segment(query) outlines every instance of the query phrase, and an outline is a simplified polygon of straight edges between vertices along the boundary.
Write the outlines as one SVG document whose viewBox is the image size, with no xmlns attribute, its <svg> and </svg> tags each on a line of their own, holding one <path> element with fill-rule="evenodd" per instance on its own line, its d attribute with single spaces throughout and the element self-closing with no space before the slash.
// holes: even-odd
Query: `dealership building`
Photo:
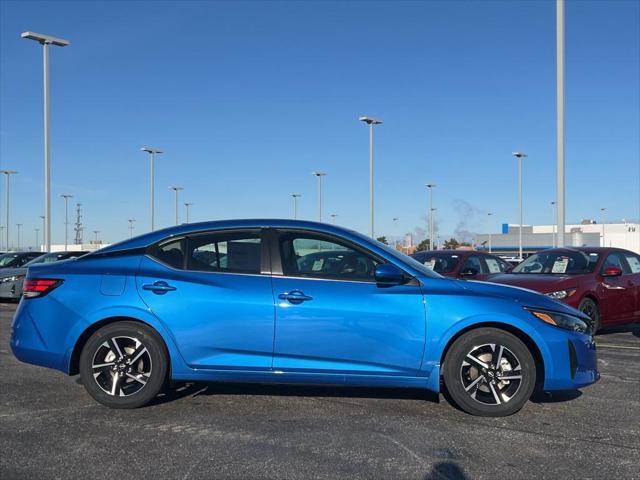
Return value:
<svg viewBox="0 0 640 480">
<path fill-rule="evenodd" d="M 585 220 L 580 224 L 566 225 L 565 246 L 601 246 L 621 248 L 640 253 L 640 224 L 627 222 L 599 224 L 590 220 Z M 501 233 L 481 234 L 476 235 L 476 246 L 477 250 L 491 251 L 497 254 L 511 256 L 518 256 L 519 250 L 519 225 L 509 224 L 503 224 Z M 557 245 L 555 225 L 523 225 L 522 230 L 523 256 Z"/>
</svg>

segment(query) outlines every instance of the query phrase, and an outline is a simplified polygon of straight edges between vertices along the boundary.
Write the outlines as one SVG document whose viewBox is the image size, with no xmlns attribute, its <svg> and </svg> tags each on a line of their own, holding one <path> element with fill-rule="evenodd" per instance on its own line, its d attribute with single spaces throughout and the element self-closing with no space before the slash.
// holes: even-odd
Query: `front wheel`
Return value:
<svg viewBox="0 0 640 480">
<path fill-rule="evenodd" d="M 168 369 L 168 356 L 163 341 L 155 331 L 145 325 L 135 322 L 123 321 L 107 325 L 94 333 L 85 344 L 80 357 L 80 376 L 87 392 L 97 401 L 111 408 L 137 408 L 151 401 L 164 387 Z"/>
<path fill-rule="evenodd" d="M 580 303 L 578 309 L 583 313 L 590 317 L 591 321 L 591 332 L 594 336 L 600 328 L 600 315 L 598 306 L 595 301 L 590 298 L 584 298 Z"/>
<path fill-rule="evenodd" d="M 492 328 L 480 328 L 464 334 L 453 343 L 444 360 L 443 376 L 447 391 L 456 405 L 466 412 L 477 416 L 507 416 L 519 411 L 532 395 L 536 382 L 536 366 L 532 355 L 527 346 L 515 336 L 503 330 Z"/>
</svg>

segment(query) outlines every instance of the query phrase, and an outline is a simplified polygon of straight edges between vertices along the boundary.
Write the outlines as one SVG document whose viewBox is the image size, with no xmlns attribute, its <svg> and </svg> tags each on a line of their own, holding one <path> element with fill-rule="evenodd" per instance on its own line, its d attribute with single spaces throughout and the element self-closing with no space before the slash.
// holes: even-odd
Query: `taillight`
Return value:
<svg viewBox="0 0 640 480">
<path fill-rule="evenodd" d="M 45 295 L 60 285 L 63 281 L 59 279 L 27 278 L 23 285 L 23 296 L 27 298 L 31 298 L 38 297 Z"/>
</svg>

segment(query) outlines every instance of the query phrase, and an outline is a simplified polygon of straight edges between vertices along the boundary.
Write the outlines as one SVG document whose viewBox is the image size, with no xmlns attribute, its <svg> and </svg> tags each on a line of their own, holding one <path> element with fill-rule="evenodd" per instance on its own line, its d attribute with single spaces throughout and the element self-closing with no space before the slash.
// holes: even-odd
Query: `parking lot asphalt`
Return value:
<svg viewBox="0 0 640 480">
<path fill-rule="evenodd" d="M 544 395 L 528 403 L 520 413 L 506 418 L 474 418 L 450 406 L 447 401 L 417 390 L 405 390 L 229 384 L 190 384 L 177 386 L 150 406 L 135 410 L 111 410 L 92 401 L 76 377 L 18 362 L 9 349 L 10 322 L 16 306 L 0 303 L 0 479 L 92 478 L 96 479 L 159 478 L 193 479 L 314 478 L 510 479 L 521 478 L 640 478 L 640 326 L 623 328 L 597 336 L 601 381 L 579 393 Z"/>
</svg>

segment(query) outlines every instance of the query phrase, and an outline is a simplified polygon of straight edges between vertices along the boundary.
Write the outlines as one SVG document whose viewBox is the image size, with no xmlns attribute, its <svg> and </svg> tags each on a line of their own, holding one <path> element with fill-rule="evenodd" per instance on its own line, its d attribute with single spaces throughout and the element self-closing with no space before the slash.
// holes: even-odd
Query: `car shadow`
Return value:
<svg viewBox="0 0 640 480">
<path fill-rule="evenodd" d="M 431 470 L 424 478 L 424 480 L 467 480 L 468 478 L 460 467 L 456 463 L 449 461 L 441 461 L 432 466 Z"/>
<path fill-rule="evenodd" d="M 271 385 L 267 384 L 261 384 L 218 382 L 190 382 L 174 384 L 156 397 L 149 405 L 158 405 L 179 400 L 183 398 L 205 395 L 252 395 L 275 396 L 308 397 L 359 398 L 412 400 L 427 401 L 434 403 L 439 403 L 439 395 L 423 389 L 370 387 L 357 387 L 347 386 L 343 387 L 329 386 L 288 385 L 282 384 Z"/>
<path fill-rule="evenodd" d="M 640 337 L 640 324 L 629 324 L 627 325 L 623 325 L 612 327 L 606 327 L 599 330 L 596 337 L 606 337 L 607 335 L 621 333 L 630 333 L 636 337 Z"/>
<path fill-rule="evenodd" d="M 561 391 L 555 391 L 551 392 L 547 391 L 541 391 L 535 392 L 530 399 L 533 403 L 559 403 L 571 401 L 576 399 L 583 395 L 580 390 L 563 390 Z"/>
</svg>

